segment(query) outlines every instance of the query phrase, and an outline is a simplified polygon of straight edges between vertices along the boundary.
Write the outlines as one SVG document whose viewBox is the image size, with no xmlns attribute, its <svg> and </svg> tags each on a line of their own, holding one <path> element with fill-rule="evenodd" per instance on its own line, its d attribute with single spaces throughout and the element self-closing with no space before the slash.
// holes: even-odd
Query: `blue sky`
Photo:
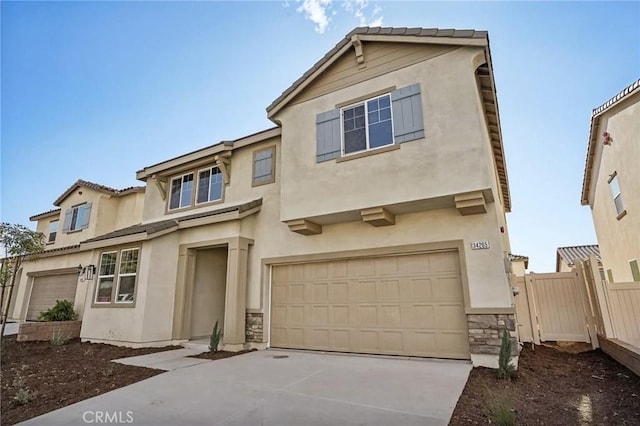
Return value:
<svg viewBox="0 0 640 426">
<path fill-rule="evenodd" d="M 29 216 L 54 208 L 51 203 L 78 178 L 118 188 L 140 184 L 135 178 L 135 170 L 223 140 L 233 139 L 273 126 L 266 118 L 265 108 L 355 26 L 371 24 L 404 27 L 475 28 L 489 31 L 513 207 L 508 219 L 513 252 L 530 256 L 530 268 L 540 273 L 555 269 L 555 249 L 560 246 L 596 243 L 589 208 L 580 206 L 580 194 L 591 110 L 597 107 L 640 76 L 640 2 L 401 2 L 301 0 L 281 2 L 1 2 L 1 220 L 29 225 Z"/>
</svg>

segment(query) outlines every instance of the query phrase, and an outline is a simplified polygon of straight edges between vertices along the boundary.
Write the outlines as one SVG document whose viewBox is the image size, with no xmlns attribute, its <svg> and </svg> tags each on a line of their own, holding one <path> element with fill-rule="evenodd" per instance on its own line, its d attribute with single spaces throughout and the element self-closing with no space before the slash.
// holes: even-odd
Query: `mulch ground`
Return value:
<svg viewBox="0 0 640 426">
<path fill-rule="evenodd" d="M 189 356 L 195 358 L 205 359 L 212 360 L 217 360 L 231 357 L 243 354 L 254 351 L 257 349 L 252 349 L 250 350 L 245 350 L 237 352 L 220 351 L 212 352 L 205 352 L 200 354 Z"/>
<path fill-rule="evenodd" d="M 599 350 L 580 353 L 571 353 L 551 347 L 537 346 L 533 349 L 528 344 L 520 354 L 517 378 L 511 381 L 497 379 L 495 370 L 484 368 L 474 368 L 453 413 L 450 425 L 478 425 L 497 424 L 490 419 L 490 407 L 497 401 L 506 401 L 513 410 L 517 425 L 640 425 L 640 378 Z"/>
<path fill-rule="evenodd" d="M 49 342 L 17 342 L 15 336 L 4 336 L 1 349 L 0 406 L 1 416 L 0 425 L 11 425 L 54 410 L 145 379 L 164 371 L 109 362 L 114 359 L 149 354 L 181 347 L 147 348 L 135 349 L 102 344 L 82 343 L 77 339 L 69 341 L 61 346 L 54 346 Z M 31 397 L 30 401 L 22 404 L 13 399 L 21 390 L 27 390 Z"/>
</svg>

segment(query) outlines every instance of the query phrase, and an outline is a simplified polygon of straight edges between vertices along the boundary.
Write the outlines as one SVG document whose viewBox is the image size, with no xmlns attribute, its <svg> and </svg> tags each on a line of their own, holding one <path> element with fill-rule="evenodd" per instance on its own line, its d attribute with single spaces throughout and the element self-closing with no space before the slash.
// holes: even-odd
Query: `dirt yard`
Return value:
<svg viewBox="0 0 640 426">
<path fill-rule="evenodd" d="M 141 355 L 179 348 L 175 347 L 134 349 L 103 344 L 81 343 L 78 339 L 70 341 L 61 346 L 54 346 L 49 342 L 16 342 L 15 336 L 4 336 L 1 350 L 1 407 L 1 425 L 11 425 L 100 394 L 122 387 L 163 372 L 159 370 L 111 363 L 110 360 L 126 357 Z M 21 396 L 24 404 L 15 400 L 15 396 Z"/>
<path fill-rule="evenodd" d="M 478 425 L 497 424 L 490 418 L 490 410 L 502 402 L 512 410 L 518 425 L 640 425 L 640 378 L 599 350 L 580 353 L 569 353 L 552 347 L 536 346 L 534 351 L 529 344 L 521 352 L 517 378 L 511 382 L 497 379 L 495 370 L 483 368 L 474 368 L 454 411 L 450 425 Z"/>
</svg>

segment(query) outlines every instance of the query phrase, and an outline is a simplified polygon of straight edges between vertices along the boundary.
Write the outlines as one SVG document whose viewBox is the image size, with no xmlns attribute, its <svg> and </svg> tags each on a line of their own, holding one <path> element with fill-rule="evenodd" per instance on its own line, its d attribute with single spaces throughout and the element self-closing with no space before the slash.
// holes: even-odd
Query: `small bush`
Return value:
<svg viewBox="0 0 640 426">
<path fill-rule="evenodd" d="M 20 388 L 17 392 L 13 399 L 22 405 L 26 404 L 32 400 L 33 396 L 31 390 L 28 388 Z"/>
<path fill-rule="evenodd" d="M 45 321 L 73 321 L 77 319 L 77 315 L 73 308 L 73 302 L 66 300 L 57 300 L 55 305 L 48 310 L 41 313 L 39 319 Z"/>
<path fill-rule="evenodd" d="M 505 329 L 502 336 L 501 347 L 499 354 L 498 378 L 503 379 L 509 380 L 515 376 L 516 369 L 512 362 L 512 357 L 511 352 L 512 348 L 510 339 L 509 332 Z"/>
<path fill-rule="evenodd" d="M 222 333 L 220 329 L 218 329 L 218 321 L 216 321 L 213 330 L 211 337 L 210 335 L 210 339 L 209 350 L 212 352 L 217 352 L 220 341 L 221 341 Z"/>
<path fill-rule="evenodd" d="M 111 363 L 110 363 L 108 367 L 105 367 L 102 371 L 102 375 L 106 378 L 108 378 L 112 376 L 114 371 L 115 364 Z"/>
<path fill-rule="evenodd" d="M 515 410 L 513 407 L 513 403 L 505 395 L 500 397 L 492 397 L 488 405 L 491 422 L 498 426 L 512 426 L 516 424 L 516 417 Z"/>
<path fill-rule="evenodd" d="M 59 332 L 54 332 L 50 340 L 50 343 L 54 346 L 61 346 L 63 345 L 69 340 L 70 336 L 68 333 L 64 333 L 57 331 Z"/>
</svg>

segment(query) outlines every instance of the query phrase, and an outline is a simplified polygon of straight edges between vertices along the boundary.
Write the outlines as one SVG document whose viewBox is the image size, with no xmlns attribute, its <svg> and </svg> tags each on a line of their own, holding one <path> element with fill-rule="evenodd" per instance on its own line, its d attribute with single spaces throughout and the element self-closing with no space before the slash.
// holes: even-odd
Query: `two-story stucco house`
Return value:
<svg viewBox="0 0 640 426">
<path fill-rule="evenodd" d="M 69 300 L 74 302 L 75 310 L 82 316 L 87 289 L 92 284 L 82 281 L 87 274 L 80 276 L 79 266 L 85 267 L 91 263 L 92 252 L 82 249 L 79 243 L 83 240 L 141 222 L 144 197 L 144 187 L 138 186 L 119 190 L 79 179 L 65 191 L 52 203 L 58 208 L 32 216 L 30 220 L 37 222 L 36 231 L 43 234 L 46 242 L 45 250 L 36 260 L 23 263 L 8 313 L 8 318 L 16 320 L 37 320 L 41 312 L 54 306 L 56 300 Z"/>
<path fill-rule="evenodd" d="M 80 245 L 98 271 L 87 289 L 81 336 L 85 340 L 137 346 L 159 345 L 208 336 L 216 320 L 222 327 L 224 349 L 277 347 L 331 351 L 470 359 L 477 365 L 496 366 L 499 343 L 495 329 L 507 327 L 515 335 L 514 311 L 509 274 L 509 241 L 505 216 L 511 206 L 488 38 L 484 31 L 389 28 L 358 28 L 351 32 L 266 109 L 276 127 L 232 141 L 227 141 L 138 170 L 137 178 L 146 183 L 142 223 L 84 240 Z"/>
<path fill-rule="evenodd" d="M 592 112 L 588 147 L 581 198 L 582 205 L 590 205 L 603 267 L 610 282 L 623 282 L 640 281 L 640 79 L 639 79 Z"/>
</svg>

